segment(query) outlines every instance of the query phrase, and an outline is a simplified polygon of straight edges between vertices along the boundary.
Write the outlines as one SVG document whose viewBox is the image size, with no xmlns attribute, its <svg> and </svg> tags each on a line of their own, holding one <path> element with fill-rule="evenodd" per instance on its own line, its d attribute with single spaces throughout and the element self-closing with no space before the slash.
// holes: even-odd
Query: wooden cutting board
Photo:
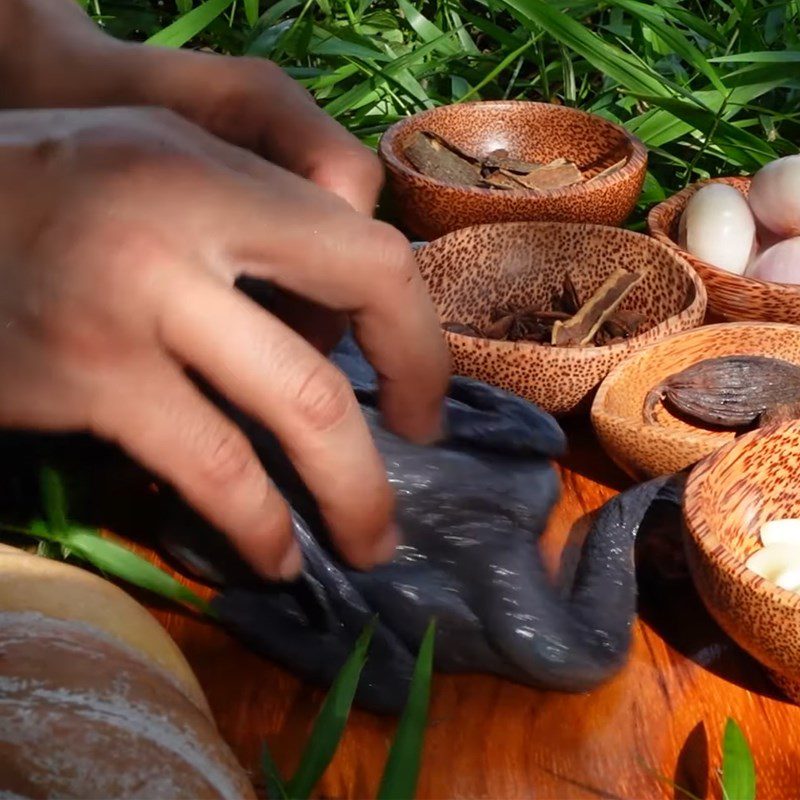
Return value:
<svg viewBox="0 0 800 800">
<path fill-rule="evenodd" d="M 584 696 L 538 691 L 488 676 L 436 676 L 419 798 L 618 798 L 685 797 L 662 779 L 676 782 L 699 797 L 720 797 L 718 771 L 722 731 L 728 715 L 735 717 L 750 741 L 756 763 L 759 798 L 774 800 L 800 797 L 800 710 L 780 697 L 759 666 L 737 648 L 708 617 L 689 582 L 679 580 L 645 586 L 629 664 L 612 682 Z M 291 770 L 324 694 L 251 652 L 212 625 L 159 606 L 154 611 L 187 655 L 207 694 L 221 731 L 264 794 L 258 763 L 262 742 L 267 741 L 281 768 Z M 556 569 L 563 550 L 586 523 L 587 516 L 630 482 L 604 456 L 585 421 L 566 425 L 572 453 L 560 467 L 564 493 L 543 540 L 548 561 Z M 355 711 L 338 755 L 319 788 L 320 798 L 374 798 L 395 721 Z"/>
</svg>

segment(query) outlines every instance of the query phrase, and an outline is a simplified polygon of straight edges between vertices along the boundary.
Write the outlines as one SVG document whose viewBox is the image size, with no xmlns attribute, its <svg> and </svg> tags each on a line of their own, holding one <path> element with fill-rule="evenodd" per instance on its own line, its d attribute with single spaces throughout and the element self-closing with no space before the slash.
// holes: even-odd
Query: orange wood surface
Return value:
<svg viewBox="0 0 800 800">
<path fill-rule="evenodd" d="M 628 666 L 608 684 L 584 696 L 543 692 L 492 677 L 436 675 L 419 798 L 636 798 L 685 797 L 654 774 L 673 780 L 700 797 L 720 797 L 718 771 L 722 731 L 727 715 L 737 718 L 751 744 L 757 769 L 759 799 L 800 798 L 800 709 L 783 700 L 756 665 L 719 631 L 703 610 L 689 584 L 675 584 L 683 587 L 641 610 Z M 261 794 L 264 786 L 257 765 L 261 743 L 266 740 L 283 770 L 292 768 L 324 694 L 255 654 L 212 625 L 162 607 L 155 612 L 185 652 L 206 691 L 221 731 L 251 775 Z M 564 547 L 593 511 L 630 482 L 601 453 L 587 422 L 566 424 L 572 453 L 559 467 L 564 490 L 543 542 L 550 564 L 556 569 Z M 355 710 L 339 753 L 319 788 L 320 798 L 374 798 L 395 721 Z"/>
</svg>

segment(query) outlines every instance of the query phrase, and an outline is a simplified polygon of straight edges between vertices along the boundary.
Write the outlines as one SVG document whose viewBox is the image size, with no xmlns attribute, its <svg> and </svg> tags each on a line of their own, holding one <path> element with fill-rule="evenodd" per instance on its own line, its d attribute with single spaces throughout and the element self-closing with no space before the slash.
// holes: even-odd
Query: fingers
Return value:
<svg viewBox="0 0 800 800">
<path fill-rule="evenodd" d="M 335 544 L 350 563 L 365 568 L 391 558 L 397 543 L 397 533 L 391 525 L 393 499 L 382 462 L 346 378 L 302 338 L 247 299 L 220 283 L 186 274 L 175 277 L 168 290 L 182 300 L 161 317 L 160 332 L 164 344 L 176 357 L 197 371 L 238 406 L 255 417 L 274 433 L 316 500 L 331 531 Z"/>
<path fill-rule="evenodd" d="M 229 536 L 234 544 L 258 572 L 275 579 L 294 578 L 302 566 L 301 552 L 294 538 L 288 509 L 284 501 L 267 476 L 243 433 L 196 390 L 178 368 L 165 362 L 147 367 L 103 390 L 93 412 L 92 427 L 97 434 L 115 441 L 133 457 L 174 486 L 195 509 Z"/>
<path fill-rule="evenodd" d="M 348 318 L 344 313 L 334 312 L 317 303 L 312 303 L 294 294 L 277 290 L 268 308 L 271 313 L 304 338 L 322 353 L 327 355 L 341 339 L 348 327 Z"/>
<path fill-rule="evenodd" d="M 311 304 L 349 315 L 361 346 L 381 379 L 381 407 L 390 429 L 416 442 L 431 442 L 441 436 L 441 407 L 449 376 L 449 357 L 433 305 L 420 275 L 408 240 L 392 227 L 351 211 L 344 203 L 282 169 L 266 163 L 260 165 L 268 179 L 210 170 L 185 175 L 185 164 L 173 171 L 169 163 L 159 162 L 144 175 L 148 186 L 159 188 L 154 203 L 175 221 L 175 229 L 203 255 L 210 270 L 230 283 L 243 274 L 268 281 Z M 297 317 L 297 304 L 283 300 L 289 321 Z M 223 143 L 218 144 L 239 154 L 243 152 Z"/>
<path fill-rule="evenodd" d="M 168 150 L 132 168 L 130 158 L 126 158 L 125 188 L 129 194 L 148 193 L 147 215 L 171 219 L 175 246 L 188 249 L 191 260 L 204 259 L 207 268 L 230 284 L 242 274 L 270 281 L 289 294 L 350 317 L 358 340 L 381 380 L 381 404 L 388 426 L 398 433 L 420 443 L 434 440 L 441 435 L 441 406 L 449 375 L 449 357 L 433 305 L 418 271 L 409 242 L 396 229 L 354 212 L 342 201 L 279 167 L 263 162 L 251 167 L 245 162 L 258 159 L 243 151 L 200 132 L 193 140 L 188 131 L 179 138 L 189 140 L 192 148 L 210 148 L 208 157 L 175 158 Z M 141 204 L 126 210 L 131 219 L 141 216 Z M 238 163 L 227 172 L 218 166 Z M 164 149 L 160 139 L 155 138 L 154 147 Z M 285 309 L 290 319 L 297 307 Z"/>
<path fill-rule="evenodd" d="M 250 150 L 338 195 L 358 211 L 372 215 L 383 181 L 383 171 L 377 156 L 317 106 L 310 94 L 276 65 L 266 60 L 245 58 L 233 59 L 207 54 L 149 48 L 135 53 L 140 102 L 171 108 L 222 139 Z"/>
<path fill-rule="evenodd" d="M 243 181 L 213 205 L 225 212 L 197 222 L 197 231 L 210 230 L 228 242 L 229 281 L 244 273 L 270 281 L 290 293 L 350 316 L 360 345 L 381 379 L 381 407 L 390 428 L 413 441 L 429 442 L 441 437 L 441 408 L 450 373 L 449 357 L 435 310 L 420 275 L 409 242 L 393 227 L 333 207 L 308 187 L 295 185 L 297 178 L 277 170 L 270 187 L 284 202 L 268 206 L 265 190 L 256 182 Z M 268 217 L 270 225 L 261 224 Z"/>
</svg>

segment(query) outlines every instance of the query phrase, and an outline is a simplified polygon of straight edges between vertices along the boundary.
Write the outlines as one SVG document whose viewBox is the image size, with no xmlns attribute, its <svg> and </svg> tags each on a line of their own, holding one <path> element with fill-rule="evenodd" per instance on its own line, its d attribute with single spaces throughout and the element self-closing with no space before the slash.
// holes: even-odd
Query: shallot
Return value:
<svg viewBox="0 0 800 800">
<path fill-rule="evenodd" d="M 781 237 L 791 237 L 800 235 L 800 155 L 793 155 L 775 160 L 762 168 L 753 176 L 750 187 L 749 200 L 750 207 L 760 223 L 774 233 Z"/>
<path fill-rule="evenodd" d="M 800 235 L 777 243 L 760 253 L 745 273 L 749 277 L 771 282 L 790 284 L 800 284 Z"/>
</svg>

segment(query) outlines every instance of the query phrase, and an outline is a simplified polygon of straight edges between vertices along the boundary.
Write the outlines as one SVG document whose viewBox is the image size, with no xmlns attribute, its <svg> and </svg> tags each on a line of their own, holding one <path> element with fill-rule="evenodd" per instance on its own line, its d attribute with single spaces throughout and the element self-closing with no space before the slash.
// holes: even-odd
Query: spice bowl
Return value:
<svg viewBox="0 0 800 800">
<path fill-rule="evenodd" d="M 724 446 L 695 467 L 688 480 L 684 497 L 684 513 L 688 564 L 699 594 L 710 613 L 727 634 L 768 669 L 774 680 L 793 701 L 800 703 L 800 594 L 781 588 L 747 568 L 744 562 L 760 548 L 759 533 L 761 525 L 770 520 L 800 516 L 800 421 L 791 421 L 749 433 Z"/>
<path fill-rule="evenodd" d="M 405 118 L 389 128 L 380 140 L 379 153 L 388 171 L 388 184 L 400 225 L 417 238 L 430 240 L 460 228 L 486 223 L 512 221 L 561 221 L 619 225 L 630 215 L 642 190 L 647 164 L 647 152 L 642 143 L 622 128 L 600 117 L 560 105 L 520 101 L 484 101 L 437 107 Z M 414 135 L 424 131 L 443 137 L 461 150 L 481 157 L 502 148 L 515 158 L 545 164 L 562 157 L 574 163 L 584 175 L 583 183 L 546 190 L 523 189 L 512 191 L 455 185 L 423 175 L 411 163 L 405 152 Z"/>
<path fill-rule="evenodd" d="M 527 222 L 489 224 L 458 230 L 421 247 L 415 255 L 443 325 L 454 322 L 482 329 L 499 306 L 546 308 L 569 274 L 579 296 L 587 299 L 619 269 L 642 274 L 618 308 L 638 312 L 644 321 L 640 331 L 626 340 L 600 346 L 557 346 L 526 341 L 501 341 L 444 330 L 457 374 L 475 378 L 520 395 L 555 415 L 564 415 L 584 410 L 594 390 L 612 368 L 636 351 L 671 334 L 698 326 L 704 317 L 706 302 L 705 288 L 690 265 L 665 246 L 644 235 L 618 228 L 580 223 Z"/>
<path fill-rule="evenodd" d="M 727 177 L 700 182 L 688 187 L 650 210 L 647 221 L 650 234 L 659 241 L 672 248 L 692 264 L 705 284 L 708 294 L 708 309 L 718 319 L 733 321 L 767 321 L 800 324 L 800 285 L 775 283 L 735 274 L 713 266 L 682 249 L 678 244 L 680 219 L 691 196 L 707 183 L 723 183 L 733 187 L 747 197 L 751 180 L 746 177 Z"/>
<path fill-rule="evenodd" d="M 695 463 L 734 439 L 736 432 L 718 430 L 696 425 L 660 406 L 652 423 L 645 420 L 644 405 L 649 391 L 670 376 L 706 359 L 738 355 L 748 355 L 772 357 L 800 366 L 800 326 L 778 323 L 739 322 L 710 325 L 668 337 L 642 350 L 614 368 L 603 381 L 592 403 L 591 418 L 601 444 L 613 461 L 632 477 L 642 480 L 679 471 Z"/>
</svg>

